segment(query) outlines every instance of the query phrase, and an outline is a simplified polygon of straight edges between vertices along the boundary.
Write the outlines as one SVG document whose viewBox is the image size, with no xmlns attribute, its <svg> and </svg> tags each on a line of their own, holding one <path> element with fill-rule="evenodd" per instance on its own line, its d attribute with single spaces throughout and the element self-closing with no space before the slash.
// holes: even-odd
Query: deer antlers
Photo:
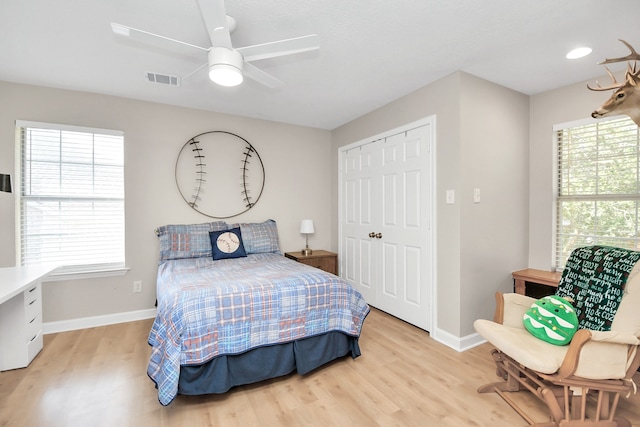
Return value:
<svg viewBox="0 0 640 427">
<path fill-rule="evenodd" d="M 629 64 L 625 76 L 625 82 L 621 83 L 617 82 L 614 76 L 607 66 L 605 68 L 613 83 L 613 84 L 604 87 L 600 85 L 598 81 L 596 81 L 597 87 L 591 87 L 588 83 L 587 85 L 588 89 L 595 91 L 605 91 L 614 89 L 618 89 L 631 82 L 635 82 L 635 78 L 638 78 L 640 74 L 640 69 L 637 70 L 635 61 L 640 61 L 640 56 L 630 44 L 624 40 L 618 39 L 629 48 L 630 52 L 627 56 L 615 58 L 607 59 L 598 63 L 599 64 L 607 64 L 628 61 L 634 61 L 633 65 Z"/>
<path fill-rule="evenodd" d="M 636 61 L 640 60 L 640 56 L 630 44 L 624 40 L 618 39 L 621 42 L 627 46 L 631 53 L 624 57 L 615 58 L 609 59 L 605 59 L 597 64 L 605 64 L 621 62 L 626 61 Z"/>
<path fill-rule="evenodd" d="M 625 75 L 625 82 L 619 83 L 614 76 L 610 70 L 606 66 L 605 68 L 613 83 L 611 85 L 602 87 L 597 80 L 596 83 L 597 87 L 593 87 L 587 84 L 588 89 L 595 91 L 605 91 L 614 89 L 618 89 L 622 87 L 626 84 L 631 82 L 635 82 L 634 78 L 640 77 L 640 69 L 636 70 L 636 64 L 634 63 L 633 65 L 629 65 Z M 609 61 L 614 61 L 612 60 L 606 60 Z M 599 63 L 603 64 L 604 62 Z M 637 59 L 640 60 L 640 58 Z"/>
</svg>

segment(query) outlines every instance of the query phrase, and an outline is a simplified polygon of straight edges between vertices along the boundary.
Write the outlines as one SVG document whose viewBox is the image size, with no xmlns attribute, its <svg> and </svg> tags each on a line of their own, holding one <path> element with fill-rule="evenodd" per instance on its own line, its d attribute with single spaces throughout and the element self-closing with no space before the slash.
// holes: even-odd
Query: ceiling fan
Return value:
<svg viewBox="0 0 640 427">
<path fill-rule="evenodd" d="M 193 50 L 202 55 L 207 52 L 209 61 L 183 78 L 192 75 L 208 65 L 209 77 L 213 82 L 223 86 L 236 86 L 242 83 L 244 75 L 268 87 L 273 88 L 283 85 L 282 81 L 254 66 L 249 62 L 270 58 L 300 53 L 320 49 L 316 44 L 317 35 L 313 34 L 305 36 L 238 48 L 232 46 L 230 35 L 236 28 L 236 20 L 226 14 L 223 0 L 197 0 L 211 43 L 211 47 L 202 47 L 117 23 L 111 23 L 112 31 L 117 35 L 139 40 L 162 40 L 180 45 L 188 50 Z"/>
</svg>

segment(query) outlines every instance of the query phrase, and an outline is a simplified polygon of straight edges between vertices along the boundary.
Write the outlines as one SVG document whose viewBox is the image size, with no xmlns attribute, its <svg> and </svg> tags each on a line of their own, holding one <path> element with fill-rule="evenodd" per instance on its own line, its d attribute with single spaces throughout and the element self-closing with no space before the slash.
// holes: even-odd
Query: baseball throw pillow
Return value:
<svg viewBox="0 0 640 427">
<path fill-rule="evenodd" d="M 243 244 L 240 227 L 227 230 L 215 231 L 210 232 L 210 237 L 213 255 L 213 259 L 216 260 L 232 258 L 246 257 L 247 255 Z"/>
</svg>

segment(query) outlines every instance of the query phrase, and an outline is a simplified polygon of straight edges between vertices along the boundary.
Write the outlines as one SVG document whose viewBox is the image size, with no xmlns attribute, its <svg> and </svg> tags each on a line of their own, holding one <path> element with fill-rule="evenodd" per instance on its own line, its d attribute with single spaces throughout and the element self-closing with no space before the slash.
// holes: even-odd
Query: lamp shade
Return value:
<svg viewBox="0 0 640 427">
<path fill-rule="evenodd" d="M 314 232 L 314 227 L 313 220 L 307 220 L 309 219 L 305 220 L 301 221 L 300 229 L 300 233 L 303 234 L 313 234 Z"/>
<path fill-rule="evenodd" d="M 10 175 L 6 174 L 0 174 L 0 191 L 5 192 L 11 193 L 12 192 L 11 185 L 11 180 Z M 311 227 L 313 228 L 313 224 Z"/>
</svg>

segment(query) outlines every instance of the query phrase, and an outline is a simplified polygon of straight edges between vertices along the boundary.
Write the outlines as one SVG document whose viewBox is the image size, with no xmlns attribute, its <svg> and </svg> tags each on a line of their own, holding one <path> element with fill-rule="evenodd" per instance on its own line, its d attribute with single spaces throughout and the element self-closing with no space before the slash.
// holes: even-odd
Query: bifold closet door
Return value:
<svg viewBox="0 0 640 427">
<path fill-rule="evenodd" d="M 381 183 L 381 178 L 379 171 L 381 153 L 379 140 L 349 150 L 343 158 L 343 198 L 342 202 L 343 216 L 341 244 L 344 258 L 344 270 L 342 274 L 347 280 L 361 292 L 370 305 L 376 306 L 378 265 L 380 261 L 380 253 L 375 240 L 370 235 L 380 223 L 381 212 L 379 206 L 378 194 Z"/>
<path fill-rule="evenodd" d="M 427 330 L 431 327 L 431 270 L 432 261 L 430 224 L 431 183 L 430 160 L 431 133 L 429 124 L 398 133 L 351 148 L 343 153 L 342 172 L 342 198 L 341 251 L 344 258 L 342 276 L 360 290 L 371 305 Z"/>
</svg>

